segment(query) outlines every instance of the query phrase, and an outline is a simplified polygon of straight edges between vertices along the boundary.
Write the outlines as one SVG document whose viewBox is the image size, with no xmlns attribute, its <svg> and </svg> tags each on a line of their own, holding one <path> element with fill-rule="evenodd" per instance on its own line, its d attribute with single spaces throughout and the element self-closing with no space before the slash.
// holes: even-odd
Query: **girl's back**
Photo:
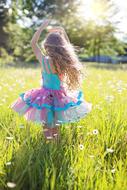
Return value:
<svg viewBox="0 0 127 190">
<path fill-rule="evenodd" d="M 46 89 L 60 90 L 61 86 L 62 88 L 61 83 L 62 83 L 61 80 L 63 79 L 62 75 L 58 75 L 55 71 L 55 69 L 51 61 L 48 57 L 44 57 L 42 61 L 42 73 L 43 83 L 43 87 L 48 88 Z"/>
</svg>

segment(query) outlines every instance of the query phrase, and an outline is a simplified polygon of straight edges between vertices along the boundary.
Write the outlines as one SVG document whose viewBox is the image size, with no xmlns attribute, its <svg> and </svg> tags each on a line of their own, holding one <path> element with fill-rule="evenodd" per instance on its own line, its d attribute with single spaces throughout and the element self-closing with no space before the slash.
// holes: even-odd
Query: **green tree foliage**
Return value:
<svg viewBox="0 0 127 190">
<path fill-rule="evenodd" d="M 73 12 L 73 16 L 76 11 L 77 7 L 80 3 L 81 0 L 76 1 L 74 0 L 69 1 L 65 0 L 60 0 L 62 1 L 56 0 L 32 0 L 34 1 L 28 0 L 29 1 L 19 0 L 20 6 L 23 12 L 25 12 L 26 9 L 28 11 L 27 16 L 32 18 L 33 15 L 41 19 L 44 17 L 46 17 L 50 16 L 54 19 L 56 19 L 60 21 L 62 21 L 65 19 L 65 15 L 66 17 L 71 16 L 72 11 Z"/>
<path fill-rule="evenodd" d="M 8 63 L 8 61 L 12 62 L 13 61 L 13 57 L 10 55 L 9 54 L 10 48 L 8 44 L 9 40 L 9 37 L 10 35 L 6 29 L 6 27 L 7 27 L 10 20 L 9 15 L 9 7 L 7 5 L 7 1 L 5 0 L 1 0 L 0 3 L 0 65 L 2 65 Z"/>
<path fill-rule="evenodd" d="M 44 17 L 48 18 L 49 16 L 52 20 L 52 25 L 62 25 L 67 32 L 71 41 L 74 45 L 79 47 L 80 51 L 87 56 L 92 55 L 99 55 L 103 54 L 108 55 L 124 54 L 125 44 L 116 38 L 114 34 L 117 29 L 117 23 L 113 23 L 111 18 L 117 14 L 118 10 L 114 6 L 111 1 L 103 0 L 96 0 L 96 6 L 102 6 L 101 12 L 96 15 L 98 22 L 95 20 L 87 20 L 80 15 L 77 11 L 80 4 L 81 4 L 81 0 L 76 1 L 74 0 L 69 1 L 63 0 L 59 1 L 59 0 L 26 0 L 12 0 L 10 6 L 7 6 L 7 1 L 1 1 L 0 7 L 2 11 L 0 13 L 0 23 L 1 21 L 0 30 L 0 39 L 1 55 L 7 55 L 20 60 L 27 61 L 35 60 L 35 57 L 30 46 L 30 42 L 33 34 L 42 21 Z M 46 29 L 41 37 L 40 42 L 44 39 L 46 33 Z M 28 18 L 30 24 L 26 26 L 25 22 Z M 9 56 L 9 60 L 12 60 Z"/>
<path fill-rule="evenodd" d="M 7 47 L 8 33 L 6 33 L 4 29 L 7 24 L 9 19 L 8 16 L 8 8 L 4 5 L 6 5 L 6 1 L 5 0 L 1 0 L 0 3 L 0 47 L 2 47 L 6 48 Z"/>
<path fill-rule="evenodd" d="M 99 14 L 97 11 L 96 19 L 98 20 L 92 20 L 81 19 L 80 15 L 79 13 L 78 17 L 73 17 L 67 20 L 64 24 L 68 31 L 69 35 L 69 36 L 74 43 L 78 46 L 82 47 L 83 53 L 85 53 L 85 55 L 92 55 L 92 56 L 104 54 L 105 55 L 111 55 L 124 54 L 126 45 L 121 41 L 114 35 L 117 30 L 117 23 L 119 22 L 114 22 L 112 18 L 113 17 L 118 13 L 117 9 L 111 1 L 101 0 L 97 0 L 95 5 L 97 6 L 101 6 L 102 8 Z"/>
<path fill-rule="evenodd" d="M 55 22 L 55 25 L 61 22 L 64 17 L 64 15 L 68 15 L 73 12 L 75 8 L 76 10 L 76 4 L 78 4 L 73 2 L 75 1 L 71 1 L 69 2 L 64 0 L 62 1 L 55 0 L 55 1 L 46 0 L 40 1 L 35 0 L 31 1 L 25 1 L 21 0 L 19 1 L 13 0 L 15 1 L 11 1 L 10 7 L 9 6 L 8 10 L 11 9 L 10 14 L 8 14 L 9 20 L 7 24 L 5 25 L 3 24 L 5 28 L 6 33 L 9 34 L 9 38 L 7 40 L 7 44 L 9 52 L 12 56 L 16 58 L 20 58 L 22 60 L 28 61 L 33 60 L 36 58 L 35 57 L 30 46 L 30 41 L 34 32 L 35 32 L 38 26 L 42 21 L 44 17 L 48 17 L 52 18 Z M 23 26 L 24 22 L 25 19 L 29 19 L 31 23 L 29 26 Z M 45 31 L 41 37 L 40 42 L 44 38 L 46 31 L 45 29 Z M 19 24 L 19 21 L 22 21 L 22 25 Z M 4 2 L 4 7 L 6 4 L 6 2 Z"/>
</svg>

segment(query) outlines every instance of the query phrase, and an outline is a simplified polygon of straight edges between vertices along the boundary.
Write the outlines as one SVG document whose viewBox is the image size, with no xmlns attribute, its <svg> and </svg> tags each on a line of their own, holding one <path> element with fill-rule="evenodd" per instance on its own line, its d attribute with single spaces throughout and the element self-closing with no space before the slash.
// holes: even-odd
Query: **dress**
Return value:
<svg viewBox="0 0 127 190">
<path fill-rule="evenodd" d="M 42 60 L 42 69 L 43 67 L 42 76 L 42 80 L 43 82 L 40 88 L 34 88 L 20 94 L 19 95 L 18 99 L 17 99 L 11 104 L 10 108 L 17 112 L 21 115 L 24 115 L 25 119 L 29 121 L 31 121 L 42 124 L 45 124 L 50 128 L 59 126 L 60 124 L 73 122 L 77 121 L 85 116 L 90 112 L 92 108 L 92 104 L 85 101 L 83 97 L 83 92 L 81 91 L 77 91 L 71 95 L 70 94 L 66 92 L 65 88 L 63 87 L 63 83 L 59 76 L 58 75 L 53 73 L 50 66 L 47 55 Z"/>
</svg>

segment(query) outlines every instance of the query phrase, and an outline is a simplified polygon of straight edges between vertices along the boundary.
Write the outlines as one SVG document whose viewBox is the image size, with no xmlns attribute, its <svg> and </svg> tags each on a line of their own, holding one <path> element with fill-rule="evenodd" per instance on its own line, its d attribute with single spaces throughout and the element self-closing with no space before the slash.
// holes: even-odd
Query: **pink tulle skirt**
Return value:
<svg viewBox="0 0 127 190">
<path fill-rule="evenodd" d="M 59 90 L 54 90 L 48 89 L 41 87 L 42 88 L 37 88 L 31 89 L 25 92 L 20 94 L 18 98 L 12 103 L 10 107 L 18 113 L 26 118 L 26 120 L 36 122 L 41 124 L 45 124 L 51 128 L 61 124 L 64 123 L 74 122 L 84 117 L 90 112 L 92 108 L 92 104 L 87 102 L 84 100 L 82 91 L 78 91 L 74 93 L 71 95 L 66 93 L 63 87 Z"/>
</svg>

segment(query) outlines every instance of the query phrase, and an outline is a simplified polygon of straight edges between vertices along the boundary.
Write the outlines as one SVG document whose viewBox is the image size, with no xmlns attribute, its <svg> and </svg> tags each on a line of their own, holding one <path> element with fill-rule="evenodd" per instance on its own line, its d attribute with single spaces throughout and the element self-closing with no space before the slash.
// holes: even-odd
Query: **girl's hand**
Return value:
<svg viewBox="0 0 127 190">
<path fill-rule="evenodd" d="M 47 27 L 50 21 L 49 19 L 45 19 L 41 25 L 41 28 L 43 28 Z"/>
</svg>

